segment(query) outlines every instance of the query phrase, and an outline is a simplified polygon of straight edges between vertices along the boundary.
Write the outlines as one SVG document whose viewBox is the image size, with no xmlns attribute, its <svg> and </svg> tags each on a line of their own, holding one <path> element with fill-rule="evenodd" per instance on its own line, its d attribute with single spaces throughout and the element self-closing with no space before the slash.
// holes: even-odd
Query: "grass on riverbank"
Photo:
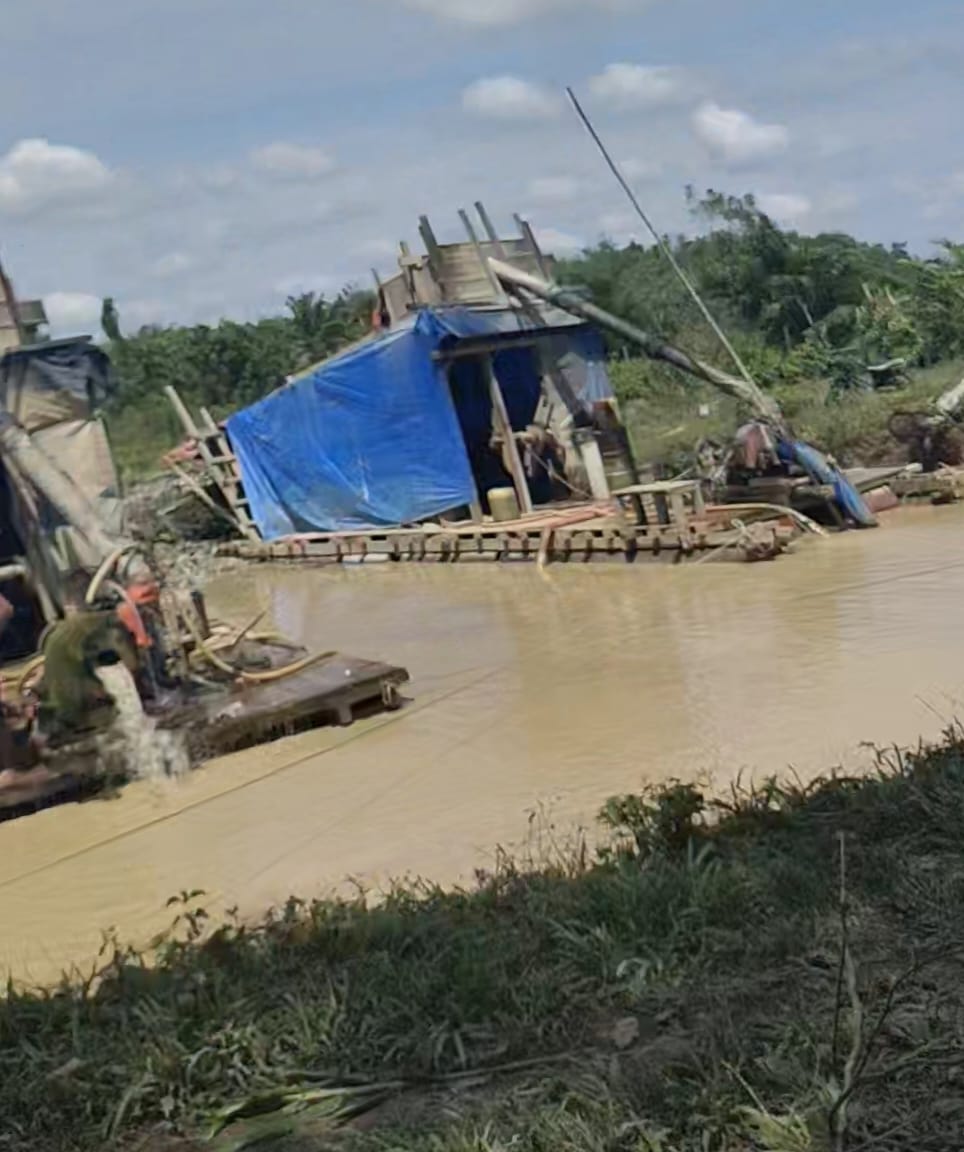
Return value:
<svg viewBox="0 0 964 1152">
<path fill-rule="evenodd" d="M 136 954 L 113 948 L 97 985 L 75 979 L 49 995 L 11 990 L 0 1010 L 0 1149 L 92 1150 L 112 1145 L 156 1150 L 195 1147 L 220 1127 L 216 1148 L 263 1146 L 307 1152 L 338 1144 L 361 1151 L 574 1152 L 858 1152 L 947 1152 L 961 1148 L 964 1104 L 964 735 L 952 733 L 940 747 L 882 761 L 879 775 L 866 781 L 826 780 L 805 789 L 771 786 L 716 806 L 685 786 L 610 802 L 604 817 L 612 837 L 598 854 L 579 844 L 523 868 L 506 860 L 471 891 L 448 893 L 427 885 L 403 885 L 375 909 L 359 902 L 292 904 L 253 929 L 235 925 L 208 934 L 194 894 L 179 903 L 176 929 L 151 969 Z"/>
</svg>

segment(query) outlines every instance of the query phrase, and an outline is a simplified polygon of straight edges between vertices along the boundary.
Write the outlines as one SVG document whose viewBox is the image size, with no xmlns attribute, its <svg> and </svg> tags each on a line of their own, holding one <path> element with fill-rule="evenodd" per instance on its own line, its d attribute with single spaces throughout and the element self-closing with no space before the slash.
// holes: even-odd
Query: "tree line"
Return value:
<svg viewBox="0 0 964 1152">
<path fill-rule="evenodd" d="M 165 385 L 174 385 L 190 400 L 221 412 L 249 404 L 284 383 L 286 377 L 321 360 L 363 336 L 371 328 L 372 295 L 348 287 L 332 299 L 311 292 L 287 298 L 284 314 L 249 323 L 240 323 L 225 319 L 216 325 L 201 324 L 189 327 L 144 326 L 134 335 L 124 336 L 114 300 L 104 300 L 101 322 L 113 368 L 115 406 L 128 407 L 149 403 L 161 396 Z"/>
<path fill-rule="evenodd" d="M 734 197 L 711 190 L 699 198 L 690 188 L 686 193 L 696 226 L 693 234 L 665 238 L 677 258 L 728 331 L 756 377 L 764 386 L 824 378 L 843 388 L 859 382 L 867 366 L 899 358 L 916 367 L 964 354 L 964 246 L 946 241 L 927 259 L 910 254 L 905 244 L 869 244 L 842 233 L 810 235 L 780 227 L 750 196 Z M 104 300 L 102 322 L 115 375 L 114 412 L 160 414 L 164 384 L 175 384 L 189 400 L 221 414 L 253 402 L 283 383 L 288 375 L 326 357 L 369 332 L 375 301 L 372 294 L 348 287 L 331 299 L 310 293 L 288 298 L 284 314 L 245 324 L 232 321 L 189 327 L 145 327 L 125 337 L 113 300 Z M 633 243 L 623 248 L 605 241 L 560 264 L 561 278 L 584 287 L 605 308 L 709 358 L 722 361 L 721 351 L 658 247 Z M 631 355 L 633 350 L 610 344 L 613 355 Z"/>
<path fill-rule="evenodd" d="M 964 354 L 964 246 L 943 240 L 932 257 L 914 257 L 903 243 L 870 244 L 843 233 L 806 234 L 778 227 L 750 195 L 735 197 L 711 190 L 699 198 L 688 188 L 688 202 L 700 230 L 693 236 L 666 237 L 666 242 L 730 335 L 761 384 L 792 383 L 799 380 L 828 379 L 839 387 L 853 386 L 864 378 L 867 367 L 902 358 L 912 369 Z M 664 255 L 654 246 L 631 244 L 622 248 L 605 242 L 562 265 L 562 278 L 585 287 L 597 303 L 649 330 L 718 360 L 722 352 Z M 631 351 L 613 343 L 614 353 Z"/>
</svg>

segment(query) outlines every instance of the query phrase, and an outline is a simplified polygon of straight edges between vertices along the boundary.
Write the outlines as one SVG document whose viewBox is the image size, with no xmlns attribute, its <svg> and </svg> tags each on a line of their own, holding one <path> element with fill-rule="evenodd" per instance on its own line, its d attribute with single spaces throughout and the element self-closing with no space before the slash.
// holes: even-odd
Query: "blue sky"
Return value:
<svg viewBox="0 0 964 1152">
<path fill-rule="evenodd" d="M 870 239 L 909 241 L 917 249 L 944 235 L 964 237 L 964 164 L 958 128 L 964 97 L 964 5 L 948 0 L 810 0 L 409 0 L 97 0 L 95 11 L 72 0 L 34 0 L 5 14 L 0 75 L 0 246 L 20 292 L 45 297 L 57 332 L 91 329 L 103 294 L 116 296 L 125 326 L 260 316 L 280 309 L 288 292 L 310 288 L 331 291 L 352 280 L 366 283 L 372 265 L 390 273 L 398 239 L 416 240 L 418 215 L 427 211 L 442 236 L 458 235 L 457 210 L 481 197 L 506 231 L 516 210 L 530 217 L 548 248 L 563 252 L 606 236 L 625 242 L 638 229 L 561 96 L 566 83 L 575 85 L 659 225 L 668 231 L 688 227 L 683 186 L 754 192 L 775 216 L 804 230 L 843 228 Z"/>
</svg>

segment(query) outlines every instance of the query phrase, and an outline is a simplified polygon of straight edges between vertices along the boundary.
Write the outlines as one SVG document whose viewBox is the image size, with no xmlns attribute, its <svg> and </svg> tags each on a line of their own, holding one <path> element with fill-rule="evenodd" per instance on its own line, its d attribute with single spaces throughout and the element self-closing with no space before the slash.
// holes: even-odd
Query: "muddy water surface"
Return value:
<svg viewBox="0 0 964 1152">
<path fill-rule="evenodd" d="M 409 872 L 451 882 L 492 861 L 493 846 L 524 841 L 531 811 L 548 812 L 560 828 L 590 819 L 604 797 L 654 780 L 708 778 L 723 786 L 737 774 L 814 773 L 834 764 L 866 761 L 863 741 L 913 743 L 964 710 L 964 509 L 924 509 L 891 515 L 880 530 L 815 542 L 771 565 L 708 564 L 679 570 L 664 566 L 558 566 L 541 573 L 532 566 L 379 566 L 361 570 L 251 568 L 210 588 L 210 608 L 222 617 L 242 623 L 266 607 L 278 629 L 312 646 L 405 664 L 413 676 L 407 709 L 344 729 L 313 732 L 221 760 L 182 780 L 133 783 L 118 799 L 56 809 L 0 827 L 0 966 L 24 978 L 47 980 L 70 962 L 88 963 L 107 927 L 140 942 L 166 924 L 165 899 L 183 889 L 204 888 L 214 909 L 236 905 L 249 914 L 292 894 L 328 891 L 353 876 L 373 886 Z"/>
</svg>

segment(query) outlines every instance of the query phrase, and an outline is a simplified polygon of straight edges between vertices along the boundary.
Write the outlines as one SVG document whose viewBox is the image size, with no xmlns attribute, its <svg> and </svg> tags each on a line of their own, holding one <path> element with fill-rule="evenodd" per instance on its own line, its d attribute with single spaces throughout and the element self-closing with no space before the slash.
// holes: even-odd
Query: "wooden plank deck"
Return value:
<svg viewBox="0 0 964 1152">
<path fill-rule="evenodd" d="M 176 707 L 157 718 L 158 728 L 184 730 L 192 769 L 217 756 L 267 743 L 294 733 L 331 724 L 350 725 L 359 712 L 397 708 L 401 705 L 400 687 L 410 679 L 406 669 L 383 663 L 339 655 L 275 683 L 249 686 Z M 53 754 L 48 761 L 28 770 L 0 773 L 0 821 L 25 815 L 58 802 L 82 799 L 123 783 L 125 779 L 105 775 L 104 760 L 98 753 L 94 737 Z"/>
<path fill-rule="evenodd" d="M 731 548 L 739 532 L 704 515 L 687 517 L 683 523 L 635 525 L 613 505 L 595 504 L 532 515 L 505 523 L 430 525 L 351 532 L 310 533 L 268 541 L 229 540 L 219 547 L 217 554 L 264 562 L 362 563 L 415 561 L 449 563 L 482 560 L 498 562 L 523 560 L 543 563 L 606 560 L 633 562 L 639 559 L 657 559 L 678 562 L 713 549 Z"/>
<path fill-rule="evenodd" d="M 332 724 L 351 725 L 357 710 L 373 706 L 392 710 L 400 704 L 399 687 L 410 679 L 405 669 L 379 662 L 338 655 L 292 676 L 273 683 L 245 686 L 227 698 L 219 697 L 203 702 L 187 721 L 189 752 L 192 763 L 200 763 L 209 758 L 256 745 L 306 729 Z M 170 728 L 178 726 L 178 716 L 162 720 L 162 727 Z"/>
</svg>

